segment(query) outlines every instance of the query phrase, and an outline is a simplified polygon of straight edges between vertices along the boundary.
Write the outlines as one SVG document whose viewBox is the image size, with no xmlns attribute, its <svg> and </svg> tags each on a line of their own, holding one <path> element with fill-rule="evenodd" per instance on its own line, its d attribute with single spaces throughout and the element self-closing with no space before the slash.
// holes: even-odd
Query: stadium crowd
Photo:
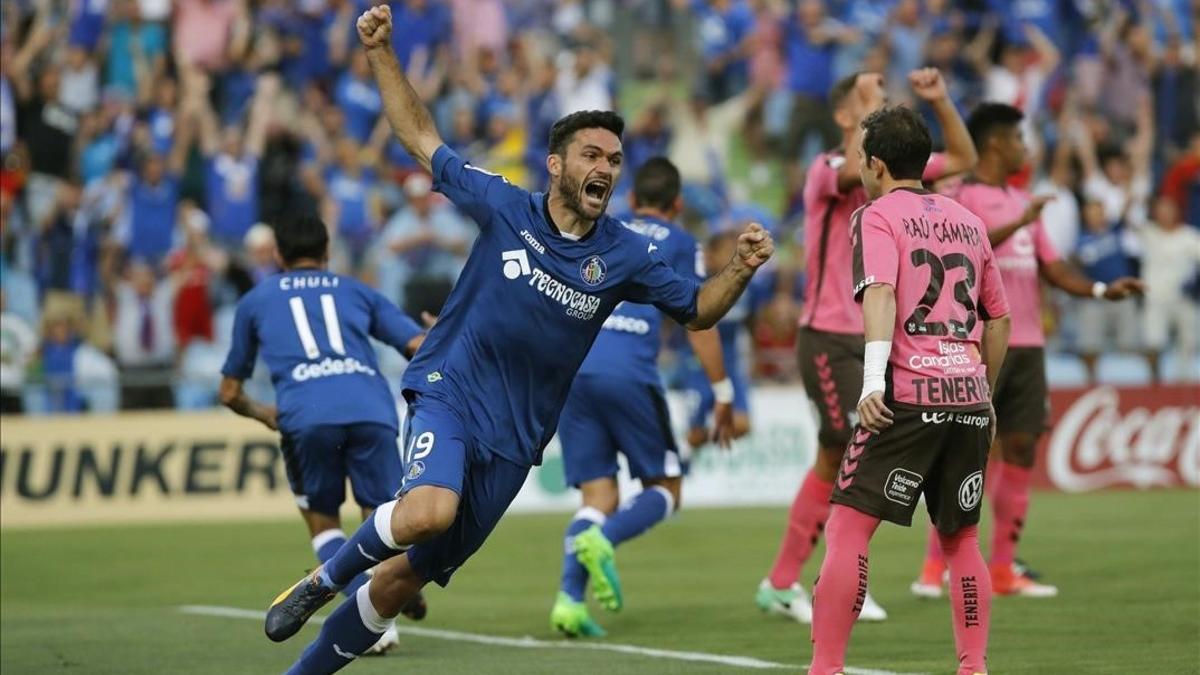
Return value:
<svg viewBox="0 0 1200 675">
<path fill-rule="evenodd" d="M 746 340 L 757 377 L 780 382 L 796 378 L 794 339 L 803 283 L 801 187 L 809 160 L 838 139 L 825 99 L 837 77 L 863 69 L 885 73 L 891 100 L 917 105 L 906 85 L 908 72 L 925 65 L 941 68 L 956 104 L 965 112 L 980 101 L 1004 101 L 1025 111 L 1034 160 L 1019 182 L 1050 200 L 1042 216 L 1055 245 L 1101 282 L 1140 272 L 1149 289 L 1145 298 L 1112 304 L 1054 298 L 1051 382 L 1195 377 L 1200 216 L 1200 123 L 1196 26 L 1200 3 L 1183 0 L 958 0 L 395 0 L 397 54 L 445 137 L 462 156 L 527 188 L 545 185 L 548 128 L 559 116 L 579 109 L 618 109 L 628 117 L 626 176 L 651 156 L 666 154 L 684 173 L 687 227 L 705 236 L 757 219 L 788 249 L 752 292 Z M 437 311 L 466 259 L 474 227 L 445 201 L 392 137 L 353 26 L 365 0 L 14 0 L 4 3 L 0 41 L 0 202 L 3 411 L 42 412 L 212 406 L 237 298 L 275 268 L 271 223 L 292 210 L 318 211 L 334 233 L 333 270 L 362 277 L 412 314 Z M 619 214 L 629 208 L 620 190 L 609 208 Z M 384 366 L 394 375 L 404 364 L 392 354 Z M 270 398 L 264 373 L 256 394 Z"/>
</svg>

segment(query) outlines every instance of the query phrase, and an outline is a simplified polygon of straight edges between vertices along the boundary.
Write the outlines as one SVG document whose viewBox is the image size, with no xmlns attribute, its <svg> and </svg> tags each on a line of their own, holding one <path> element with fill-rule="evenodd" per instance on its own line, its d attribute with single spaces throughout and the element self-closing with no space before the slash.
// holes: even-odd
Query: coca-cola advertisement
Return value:
<svg viewBox="0 0 1200 675">
<path fill-rule="evenodd" d="M 1139 488 L 1200 487 L 1200 388 L 1194 386 L 1168 385 L 1149 387 L 1126 387 L 1104 386 L 1080 389 L 1064 389 L 1051 391 L 1052 428 L 1040 443 L 1034 485 L 1070 492 L 1082 492 L 1114 488 Z"/>
</svg>

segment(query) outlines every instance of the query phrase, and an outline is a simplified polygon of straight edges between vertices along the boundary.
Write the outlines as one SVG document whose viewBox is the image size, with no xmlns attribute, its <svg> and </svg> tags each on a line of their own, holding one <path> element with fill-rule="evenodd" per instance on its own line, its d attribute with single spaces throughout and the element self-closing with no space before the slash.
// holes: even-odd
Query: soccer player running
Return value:
<svg viewBox="0 0 1200 675">
<path fill-rule="evenodd" d="M 921 178 L 930 154 L 931 135 L 918 115 L 905 107 L 876 110 L 864 120 L 859 159 L 863 183 L 873 200 L 853 215 L 851 234 L 854 278 L 853 295 L 862 305 L 865 344 L 862 389 L 858 404 L 859 421 L 836 478 L 826 535 L 827 549 L 814 590 L 812 675 L 842 674 L 847 643 L 868 589 L 868 543 L 882 519 L 908 527 L 922 493 L 949 565 L 954 632 L 960 675 L 985 672 L 991 586 L 977 540 L 984 472 L 995 425 L 989 398 L 1006 351 L 1009 329 L 1008 308 L 998 268 L 982 221 L 949 198 L 924 191 Z"/>
<path fill-rule="evenodd" d="M 765 612 L 791 617 L 806 624 L 811 621 L 811 604 L 799 583 L 800 571 L 814 549 L 830 512 L 829 500 L 834 478 L 854 428 L 855 404 L 862 375 L 863 319 L 851 292 L 850 216 L 868 200 L 859 175 L 858 148 L 862 119 L 885 103 L 882 77 L 876 73 L 861 73 L 839 80 L 830 93 L 830 106 L 844 137 L 841 148 L 818 156 L 809 168 L 804 189 L 806 269 L 805 308 L 801 316 L 797 344 L 800 369 L 808 398 L 815 404 L 820 418 L 817 459 L 795 496 L 776 559 L 767 578 L 760 583 L 755 602 Z M 916 96 L 932 107 L 945 138 L 946 154 L 933 154 L 922 172 L 927 182 L 972 169 L 977 158 L 970 136 L 948 93 L 941 73 L 932 67 L 911 72 L 908 79 Z M 868 594 L 860 620 L 884 620 L 887 614 Z"/>
<path fill-rule="evenodd" d="M 327 673 L 339 670 L 378 639 L 389 621 L 430 580 L 445 586 L 455 571 L 481 546 L 519 490 L 553 434 L 572 381 L 605 320 L 622 300 L 652 304 L 693 330 L 712 327 L 732 305 L 773 251 L 773 241 L 760 225 L 750 225 L 740 237 L 737 254 L 722 271 L 701 285 L 674 272 L 650 241 L 603 213 L 621 172 L 623 120 L 612 112 L 584 111 L 561 118 L 551 130 L 546 165 L 552 181 L 548 193 L 531 194 L 490 173 L 465 164 L 439 137 L 431 117 L 403 73 L 391 45 L 392 14 L 385 4 L 365 11 L 356 24 L 393 130 L 410 155 L 434 176 L 434 186 L 475 220 L 481 229 L 466 265 L 441 314 L 403 378 L 403 392 L 409 404 L 403 440 L 405 471 L 398 498 L 380 506 L 328 562 L 281 593 L 268 610 L 264 631 L 275 642 L 287 639 L 354 577 L 379 562 L 372 579 L 332 613 L 290 673 Z"/>
<path fill-rule="evenodd" d="M 616 612 L 624 603 L 613 557 L 613 548 L 649 530 L 679 508 L 687 463 L 678 452 L 657 367 L 662 315 L 654 306 L 624 302 L 609 316 L 574 380 L 559 421 L 558 433 L 563 453 L 566 482 L 580 489 L 583 505 L 567 526 L 560 590 L 551 613 L 551 627 L 568 636 L 597 637 L 606 633 L 589 615 L 584 596 L 589 577 L 593 593 L 603 607 Z M 655 157 L 643 164 L 635 175 L 631 199 L 636 217 L 625 226 L 647 237 L 647 242 L 681 277 L 699 282 L 706 276 L 697 240 L 673 221 L 683 211 L 680 171 L 666 158 Z M 733 432 L 733 388 L 723 364 L 721 343 L 715 328 L 686 333 L 717 397 L 712 438 L 727 446 Z M 643 490 L 618 509 L 619 497 L 617 452 L 625 455 L 631 475 L 642 483 Z M 725 261 L 736 255 L 731 249 Z"/>
<path fill-rule="evenodd" d="M 376 339 L 411 357 L 425 337 L 420 327 L 383 296 L 357 280 L 327 271 L 329 240 L 326 224 L 314 216 L 298 216 L 283 221 L 274 229 L 283 272 L 263 280 L 239 301 L 219 394 L 221 402 L 239 415 L 255 419 L 281 434 L 281 448 L 291 489 L 310 534 L 313 549 L 320 562 L 328 561 L 347 540 L 338 517 L 349 476 L 354 497 L 368 522 L 372 510 L 391 499 L 403 473 L 397 441 L 399 427 L 395 403 L 387 382 L 379 370 L 370 338 Z M 250 377 L 260 354 L 268 367 L 276 390 L 277 406 L 268 406 L 252 399 L 243 389 L 243 381 Z M 399 642 L 394 626 L 390 625 L 371 650 L 380 654 Z M 361 572 L 348 581 L 343 590 L 349 598 L 368 581 Z M 412 619 L 424 618 L 424 600 L 417 598 L 405 611 Z"/>
<path fill-rule="evenodd" d="M 1048 387 L 1046 378 L 1040 278 L 1075 296 L 1118 301 L 1143 290 L 1140 280 L 1125 277 L 1107 285 L 1090 279 L 1059 257 L 1039 218 L 1048 197 L 1031 198 L 1025 191 L 1008 185 L 1009 178 L 1021 171 L 1028 158 L 1020 127 L 1024 114 L 1014 106 L 986 102 L 971 112 L 967 125 L 980 157 L 975 171 L 950 195 L 985 222 L 1013 311 L 1011 347 L 1000 371 L 993 403 L 998 417 L 997 453 L 987 486 L 994 518 L 989 567 L 994 594 L 1033 597 L 1057 596 L 1057 587 L 1035 581 L 1025 567 L 1015 564 L 1016 547 L 1026 520 L 1037 440 L 1046 429 L 1048 410 Z M 946 560 L 931 530 L 921 575 L 911 586 L 912 593 L 924 597 L 941 597 Z"/>
</svg>

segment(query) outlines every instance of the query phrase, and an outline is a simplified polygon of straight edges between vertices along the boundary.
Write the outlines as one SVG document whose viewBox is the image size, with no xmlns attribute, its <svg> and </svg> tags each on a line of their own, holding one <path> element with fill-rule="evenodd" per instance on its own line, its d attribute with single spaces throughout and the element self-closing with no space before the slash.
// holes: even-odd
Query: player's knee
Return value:
<svg viewBox="0 0 1200 675">
<path fill-rule="evenodd" d="M 670 477 L 644 481 L 643 488 L 648 489 L 654 488 L 663 491 L 670 500 L 670 505 L 673 513 L 679 511 L 681 507 L 682 487 L 682 477 Z"/>
<path fill-rule="evenodd" d="M 452 491 L 441 488 L 433 488 L 429 490 L 412 490 L 398 505 L 393 521 L 393 530 L 397 535 L 398 543 L 415 543 L 429 539 L 447 530 L 453 522 L 457 514 L 458 496 Z"/>
<path fill-rule="evenodd" d="M 1007 463 L 1026 468 L 1032 468 L 1035 462 L 1036 448 L 1036 437 L 1031 434 L 1018 433 L 1020 434 L 1006 434 L 1001 441 L 1002 459 Z"/>
</svg>

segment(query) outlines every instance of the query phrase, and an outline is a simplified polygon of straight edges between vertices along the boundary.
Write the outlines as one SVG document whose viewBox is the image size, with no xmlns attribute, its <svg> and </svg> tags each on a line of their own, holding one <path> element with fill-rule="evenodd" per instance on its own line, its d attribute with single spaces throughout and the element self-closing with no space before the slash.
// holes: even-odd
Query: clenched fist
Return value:
<svg viewBox="0 0 1200 675">
<path fill-rule="evenodd" d="M 737 242 L 737 260 L 753 271 L 768 261 L 774 251 L 774 244 L 771 235 L 758 223 L 750 223 L 739 236 Z"/>
<path fill-rule="evenodd" d="M 360 40 L 366 49 L 372 49 L 389 46 L 392 27 L 392 15 L 389 5 L 380 5 L 369 8 L 358 19 L 356 25 Z"/>
</svg>

